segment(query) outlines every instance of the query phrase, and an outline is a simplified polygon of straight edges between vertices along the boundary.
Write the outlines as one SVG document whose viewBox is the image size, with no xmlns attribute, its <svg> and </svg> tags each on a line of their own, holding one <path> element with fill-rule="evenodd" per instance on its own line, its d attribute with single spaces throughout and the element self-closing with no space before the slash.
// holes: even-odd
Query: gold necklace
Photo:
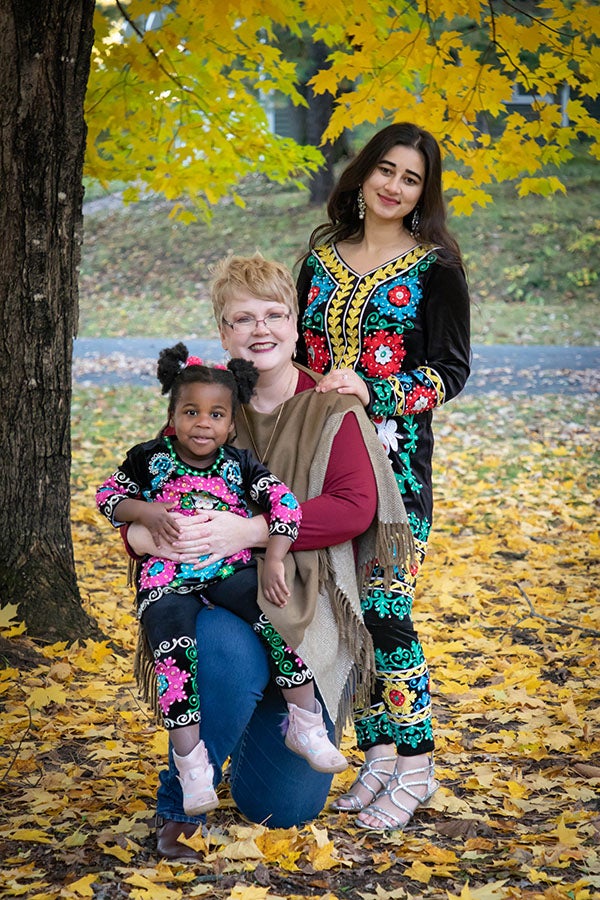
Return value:
<svg viewBox="0 0 600 900">
<path fill-rule="evenodd" d="M 284 406 L 286 401 L 283 401 L 280 406 L 271 434 L 264 453 L 261 458 L 255 440 L 246 412 L 244 405 L 241 406 L 246 425 L 255 454 L 260 463 L 264 464 L 272 443 L 281 418 Z"/>
</svg>

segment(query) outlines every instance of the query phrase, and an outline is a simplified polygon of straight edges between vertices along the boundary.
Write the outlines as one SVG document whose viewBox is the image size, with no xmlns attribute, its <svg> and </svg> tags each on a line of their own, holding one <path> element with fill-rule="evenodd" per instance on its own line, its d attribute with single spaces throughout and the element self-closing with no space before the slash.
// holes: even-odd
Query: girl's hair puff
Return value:
<svg viewBox="0 0 600 900">
<path fill-rule="evenodd" d="M 203 363 L 186 365 L 190 353 L 184 343 L 180 343 L 160 351 L 157 367 L 157 377 L 162 387 L 162 394 L 169 394 L 169 418 L 174 411 L 181 389 L 184 385 L 193 383 L 220 384 L 228 389 L 232 396 L 232 412 L 234 416 L 240 403 L 247 403 L 253 394 L 259 375 L 258 371 L 252 362 L 241 359 L 233 359 L 229 361 L 226 368 L 217 366 L 208 366 Z"/>
</svg>

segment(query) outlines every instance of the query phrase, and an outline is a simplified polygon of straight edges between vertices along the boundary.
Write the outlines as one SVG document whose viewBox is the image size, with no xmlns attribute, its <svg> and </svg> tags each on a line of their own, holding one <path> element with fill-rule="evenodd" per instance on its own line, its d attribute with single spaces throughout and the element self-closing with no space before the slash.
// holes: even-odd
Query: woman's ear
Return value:
<svg viewBox="0 0 600 900">
<path fill-rule="evenodd" d="M 218 325 L 219 337 L 223 348 L 227 353 L 229 349 L 227 340 L 228 336 L 228 330 L 223 321 L 220 321 Z"/>
</svg>

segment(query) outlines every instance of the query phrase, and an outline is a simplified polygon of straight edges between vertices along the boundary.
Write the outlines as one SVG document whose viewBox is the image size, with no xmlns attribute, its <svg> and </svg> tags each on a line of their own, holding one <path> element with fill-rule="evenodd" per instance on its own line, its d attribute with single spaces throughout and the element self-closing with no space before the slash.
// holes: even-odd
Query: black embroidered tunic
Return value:
<svg viewBox="0 0 600 900">
<path fill-rule="evenodd" d="M 297 282 L 300 307 L 298 360 L 321 374 L 338 367 L 352 367 L 364 380 L 371 396 L 367 411 L 390 458 L 415 536 L 426 542 L 431 525 L 432 512 L 431 460 L 433 451 L 432 409 L 460 393 L 470 372 L 469 318 L 469 296 L 463 270 L 441 264 L 437 249 L 421 245 L 361 276 L 345 263 L 333 244 L 316 248 L 304 262 Z"/>
</svg>

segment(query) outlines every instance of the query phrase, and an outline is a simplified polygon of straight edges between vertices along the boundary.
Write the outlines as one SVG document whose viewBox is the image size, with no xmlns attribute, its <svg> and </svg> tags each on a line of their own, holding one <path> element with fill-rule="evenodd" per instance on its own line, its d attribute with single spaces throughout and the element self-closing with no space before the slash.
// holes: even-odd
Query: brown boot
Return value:
<svg viewBox="0 0 600 900">
<path fill-rule="evenodd" d="M 192 836 L 199 826 L 189 822 L 177 822 L 156 816 L 156 835 L 157 853 L 159 857 L 171 860 L 204 861 L 201 853 L 182 843 L 178 839 L 182 833 L 187 839 Z"/>
</svg>

